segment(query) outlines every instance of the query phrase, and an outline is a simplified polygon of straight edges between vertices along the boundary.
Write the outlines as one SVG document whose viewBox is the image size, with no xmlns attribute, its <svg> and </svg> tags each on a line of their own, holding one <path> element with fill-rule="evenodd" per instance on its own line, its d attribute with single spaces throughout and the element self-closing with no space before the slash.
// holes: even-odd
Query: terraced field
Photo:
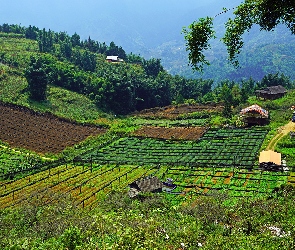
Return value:
<svg viewBox="0 0 295 250">
<path fill-rule="evenodd" d="M 179 194 L 189 199 L 199 195 L 209 195 L 216 190 L 223 191 L 230 195 L 239 197 L 263 195 L 269 195 L 276 187 L 288 183 L 293 185 L 295 181 L 295 174 L 291 172 L 269 172 L 260 170 L 257 163 L 259 151 L 268 131 L 263 128 L 207 129 L 203 127 L 157 127 L 145 126 L 126 137 L 116 137 L 98 146 L 90 147 L 73 160 L 66 162 L 59 162 L 46 166 L 42 166 L 45 170 L 25 177 L 18 180 L 1 180 L 0 185 L 0 208 L 16 206 L 34 199 L 44 202 L 54 202 L 51 193 L 71 196 L 77 206 L 92 208 L 111 191 L 125 189 L 130 183 L 144 176 L 153 175 L 164 181 L 168 178 L 173 179 L 177 187 L 174 191 L 174 195 Z M 13 146 L 26 148 L 39 152 L 59 152 L 68 146 L 72 146 L 91 135 L 102 134 L 106 130 L 92 126 L 83 126 L 46 114 L 40 114 L 27 109 L 11 105 L 0 105 L 0 124 L 2 131 L 0 140 L 5 141 Z M 25 169 L 41 163 L 42 159 L 35 156 L 35 162 L 22 154 L 18 156 L 12 155 L 8 162 L 13 165 L 15 169 Z M 0 153 L 5 156 L 9 155 L 10 151 L 4 147 Z M 3 175 L 9 170 L 2 168 Z"/>
<path fill-rule="evenodd" d="M 206 132 L 206 128 L 204 127 L 174 127 L 168 128 L 152 126 L 144 126 L 139 129 L 133 133 L 134 136 L 143 137 L 157 138 L 170 140 L 171 139 L 190 140 L 197 140 Z"/>
<path fill-rule="evenodd" d="M 158 169 L 154 167 L 144 168 L 140 166 L 122 165 L 96 165 L 94 164 L 90 166 L 82 166 L 64 165 L 35 174 L 15 181 L 5 182 L 1 182 L 0 191 L 0 208 L 15 206 L 34 198 L 42 197 L 43 202 L 55 202 L 50 200 L 50 193 L 57 193 L 66 194 L 70 196 L 74 199 L 77 206 L 88 207 L 95 206 L 98 199 L 102 198 L 113 189 L 125 188 L 130 183 L 141 177 L 158 172 Z"/>
<path fill-rule="evenodd" d="M 181 166 L 169 167 L 162 178 L 172 178 L 178 186 L 175 192 L 181 192 L 186 195 L 208 195 L 214 191 L 226 191 L 227 195 L 238 197 L 251 197 L 259 195 L 270 195 L 273 190 L 283 184 L 293 184 L 294 173 L 284 172 L 274 172 L 262 171 L 258 169 L 254 169 L 250 170 L 242 168 L 214 168 L 210 167 L 194 168 L 189 168 Z"/>
<path fill-rule="evenodd" d="M 149 175 L 153 175 L 164 181 L 168 178 L 173 179 L 177 187 L 174 191 L 175 194 L 180 194 L 184 197 L 192 199 L 198 195 L 209 195 L 216 190 L 223 191 L 230 195 L 239 197 L 263 195 L 269 195 L 273 189 L 287 183 L 294 184 L 295 176 L 293 172 L 270 172 L 258 170 L 256 162 L 259 150 L 268 130 L 254 128 L 252 129 L 209 129 L 198 141 L 179 141 L 149 138 L 129 137 L 118 139 L 100 148 L 94 148 L 81 156 L 78 162 L 64 164 L 30 176 L 14 181 L 2 181 L 0 188 L 0 207 L 15 206 L 32 199 L 40 199 L 44 202 L 55 202 L 50 197 L 50 193 L 70 195 L 74 199 L 77 206 L 92 208 L 111 191 L 115 189 L 121 190 L 137 179 Z"/>
<path fill-rule="evenodd" d="M 28 149 L 40 153 L 59 153 L 67 147 L 70 147 L 84 140 L 90 136 L 105 133 L 106 130 L 98 127 L 87 125 L 80 125 L 64 119 L 58 118 L 50 114 L 42 114 L 19 106 L 0 103 L 0 128 L 1 126 L 0 140 L 9 144 L 10 146 Z"/>
<path fill-rule="evenodd" d="M 147 138 L 128 137 L 119 139 L 110 145 L 101 149 L 94 149 L 81 157 L 86 160 L 91 158 L 97 162 L 106 163 L 114 163 L 139 165 L 158 164 L 165 165 L 202 166 L 206 167 L 222 166 L 247 168 L 252 169 L 258 157 L 258 153 L 262 143 L 268 131 L 264 129 L 210 129 L 198 140 L 189 141 L 185 140 L 181 141 Z"/>
<path fill-rule="evenodd" d="M 159 107 L 143 110 L 134 114 L 138 117 L 149 118 L 154 118 L 152 119 L 159 118 L 174 119 L 178 118 L 183 115 L 186 115 L 198 112 L 202 112 L 204 111 L 208 113 L 213 112 L 221 112 L 223 108 L 222 106 L 214 105 L 189 104 L 183 104 L 181 105 L 176 105 L 178 106 L 173 105 L 164 107 Z"/>
</svg>

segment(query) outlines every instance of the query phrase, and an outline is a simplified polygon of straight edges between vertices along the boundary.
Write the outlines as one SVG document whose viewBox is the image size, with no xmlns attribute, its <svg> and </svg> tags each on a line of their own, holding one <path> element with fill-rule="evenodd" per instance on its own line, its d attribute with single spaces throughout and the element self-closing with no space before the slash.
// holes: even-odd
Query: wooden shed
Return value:
<svg viewBox="0 0 295 250">
<path fill-rule="evenodd" d="M 256 97 L 259 97 L 265 99 L 269 99 L 271 100 L 280 98 L 284 96 L 287 92 L 287 91 L 283 86 L 279 85 L 275 86 L 271 86 L 260 90 L 255 91 Z"/>
</svg>

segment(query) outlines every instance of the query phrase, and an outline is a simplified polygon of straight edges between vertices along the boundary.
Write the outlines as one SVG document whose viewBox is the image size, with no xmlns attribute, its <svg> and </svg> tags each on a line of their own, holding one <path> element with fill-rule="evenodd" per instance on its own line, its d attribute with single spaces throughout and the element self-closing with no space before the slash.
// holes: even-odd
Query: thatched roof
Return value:
<svg viewBox="0 0 295 250">
<path fill-rule="evenodd" d="M 138 195 L 141 192 L 162 192 L 163 184 L 158 178 L 154 176 L 155 177 L 148 177 L 141 179 L 138 180 L 134 182 L 129 185 L 130 189 L 128 193 L 130 197 L 134 197 Z"/>
<path fill-rule="evenodd" d="M 263 89 L 255 91 L 256 93 L 261 94 L 274 95 L 281 94 L 285 94 L 287 91 L 283 86 L 279 85 L 275 86 L 273 86 L 267 87 Z"/>
<path fill-rule="evenodd" d="M 128 192 L 130 198 L 135 197 L 141 192 L 162 192 L 163 184 L 157 177 L 151 177 L 149 176 L 135 181 L 129 185 L 130 189 Z"/>
<path fill-rule="evenodd" d="M 242 115 L 250 114 L 254 115 L 258 115 L 263 117 L 268 118 L 268 111 L 260 107 L 259 105 L 255 104 L 253 105 L 252 105 L 248 107 L 241 110 L 240 113 Z"/>
<path fill-rule="evenodd" d="M 135 181 L 135 183 L 142 192 L 151 192 L 155 190 L 161 189 L 163 187 L 163 183 L 156 177 L 149 177 Z"/>
</svg>

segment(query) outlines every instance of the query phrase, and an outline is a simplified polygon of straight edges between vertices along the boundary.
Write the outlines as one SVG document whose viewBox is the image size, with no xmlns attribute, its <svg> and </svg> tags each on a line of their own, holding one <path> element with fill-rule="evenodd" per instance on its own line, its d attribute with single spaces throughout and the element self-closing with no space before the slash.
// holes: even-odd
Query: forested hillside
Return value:
<svg viewBox="0 0 295 250">
<path fill-rule="evenodd" d="M 33 26 L 27 28 L 16 25 L 5 24 L 0 26 L 1 38 L 0 62 L 3 69 L 2 78 L 8 79 L 15 74 L 25 77 L 29 85 L 25 89 L 29 91 L 31 99 L 41 101 L 46 99 L 46 87 L 50 85 L 58 86 L 87 96 L 102 110 L 119 114 L 126 114 L 134 111 L 152 107 L 169 105 L 180 96 L 185 99 L 192 98 L 197 100 L 211 90 L 212 80 L 191 80 L 181 77 L 175 77 L 167 73 L 163 68 L 159 59 L 151 59 L 147 60 L 137 55 L 126 54 L 123 48 L 117 46 L 112 42 L 108 45 L 89 39 L 82 41 L 77 33 L 69 37 L 65 32 L 56 33 L 50 30 L 41 30 Z M 125 61 L 119 63 L 112 63 L 105 61 L 108 55 L 118 56 Z M 6 99 L 10 94 L 1 96 Z"/>
<path fill-rule="evenodd" d="M 7 22 L 14 24 L 30 25 L 53 30 L 57 32 L 66 31 L 71 35 L 77 32 L 83 41 L 90 36 L 92 40 L 104 42 L 108 45 L 113 41 L 124 48 L 127 54 L 131 53 L 138 54 L 147 59 L 159 58 L 165 70 L 172 74 L 196 79 L 200 78 L 218 81 L 225 79 L 237 81 L 251 77 L 258 82 L 265 74 L 276 74 L 279 68 L 282 73 L 294 80 L 294 70 L 293 50 L 294 38 L 289 31 L 280 26 L 271 32 L 260 32 L 258 27 L 248 33 L 245 37 L 245 46 L 240 59 L 240 69 L 233 68 L 227 60 L 226 49 L 225 45 L 219 40 L 224 34 L 224 22 L 232 13 L 232 8 L 238 5 L 241 1 L 236 0 L 232 1 L 227 0 L 221 1 L 216 0 L 204 1 L 198 1 L 186 0 L 184 4 L 177 1 L 170 1 L 162 0 L 155 3 L 151 0 L 132 2 L 128 0 L 112 1 L 102 0 L 98 2 L 92 1 L 81 2 L 77 1 L 69 6 L 68 2 L 62 2 L 55 0 L 49 3 L 30 0 L 28 5 L 23 1 L 3 2 L 0 12 L 0 23 Z M 195 73 L 188 65 L 188 60 L 182 28 L 207 15 L 214 18 L 214 27 L 217 36 L 208 55 L 212 66 L 204 68 L 204 74 Z M 221 14 L 223 6 L 231 11 Z M 266 62 L 268 67 L 261 67 L 262 62 Z"/>
<path fill-rule="evenodd" d="M 148 60 L 136 54 L 127 54 L 122 47 L 118 46 L 112 41 L 109 45 L 91 39 L 81 40 L 78 34 L 70 36 L 65 32 L 55 32 L 50 30 L 40 29 L 34 26 L 24 27 L 17 25 L 2 24 L 0 28 L 1 34 L 0 40 L 1 44 L 0 57 L 1 67 L 2 91 L 1 100 L 17 103 L 26 98 L 37 101 L 46 101 L 50 96 L 50 86 L 59 87 L 81 94 L 90 99 L 95 106 L 105 112 L 124 115 L 132 112 L 154 107 L 176 104 L 197 102 L 201 103 L 212 102 L 227 102 L 231 105 L 236 106 L 245 101 L 249 95 L 253 94 L 255 90 L 265 86 L 270 86 L 280 84 L 290 89 L 294 85 L 288 76 L 277 73 L 261 76 L 261 81 L 255 81 L 251 78 L 236 82 L 226 80 L 218 81 L 198 79 L 194 80 L 169 74 L 163 67 L 160 59 L 153 58 Z M 123 60 L 122 62 L 107 62 L 106 57 L 110 55 L 117 56 Z M 11 91 L 11 83 L 17 81 L 22 82 L 16 87 L 19 92 Z M 228 94 L 233 97 L 228 98 Z M 224 68 L 220 67 L 224 72 Z"/>
<path fill-rule="evenodd" d="M 193 73 L 188 67 L 184 67 L 182 74 L 193 78 L 200 77 L 212 79 L 228 79 L 236 81 L 247 78 L 250 76 L 255 80 L 260 80 L 265 75 L 280 72 L 288 76 L 294 80 L 295 78 L 294 70 L 295 66 L 294 59 L 294 43 L 295 39 L 286 28 L 280 27 L 275 31 L 268 33 L 262 31 L 260 35 L 258 28 L 256 30 L 252 31 L 250 35 L 246 36 L 245 47 L 239 56 L 239 67 L 235 68 L 227 59 L 226 50 L 225 46 L 220 43 L 215 43 L 212 46 L 212 51 L 210 51 L 208 56 L 211 65 L 204 68 L 204 73 L 202 74 L 197 72 Z M 171 73 L 177 72 L 172 70 Z"/>
</svg>

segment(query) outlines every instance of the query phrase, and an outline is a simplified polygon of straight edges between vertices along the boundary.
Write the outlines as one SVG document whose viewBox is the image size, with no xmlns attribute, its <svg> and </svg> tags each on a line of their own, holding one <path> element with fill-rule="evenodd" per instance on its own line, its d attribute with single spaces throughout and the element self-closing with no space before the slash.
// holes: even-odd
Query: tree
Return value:
<svg viewBox="0 0 295 250">
<path fill-rule="evenodd" d="M 216 37 L 214 36 L 213 23 L 213 18 L 207 17 L 205 18 L 200 18 L 198 22 L 194 22 L 188 27 L 189 29 L 184 28 L 183 33 L 185 34 L 186 46 L 186 50 L 190 52 L 188 56 L 192 66 L 196 70 L 202 71 L 204 64 L 209 65 L 209 61 L 205 59 L 205 56 L 202 50 L 206 50 L 210 48 L 209 40 Z"/>
<path fill-rule="evenodd" d="M 229 18 L 225 25 L 226 31 L 222 40 L 227 47 L 229 58 L 232 63 L 236 66 L 238 66 L 238 62 L 236 58 L 243 46 L 243 41 L 242 36 L 245 32 L 250 30 L 255 23 L 260 26 L 261 30 L 271 31 L 279 24 L 284 24 L 289 28 L 292 34 L 295 34 L 295 0 L 243 0 L 245 1 L 236 7 L 233 13 L 234 17 L 233 19 Z M 204 51 L 210 48 L 209 40 L 215 37 L 213 27 L 213 18 L 206 17 L 192 23 L 188 28 L 184 28 L 183 31 L 185 35 L 186 47 L 189 52 L 189 59 L 192 66 L 195 70 L 202 70 L 204 65 L 209 63 L 205 58 Z M 222 13 L 229 11 L 224 9 Z"/>
<path fill-rule="evenodd" d="M 258 89 L 267 87 L 281 85 L 284 87 L 288 88 L 292 88 L 293 87 L 290 78 L 288 77 L 283 74 L 279 75 L 279 73 L 275 73 L 277 74 L 270 74 L 266 75 L 262 78 L 261 82 L 257 84 L 257 87 Z"/>
<path fill-rule="evenodd" d="M 144 70 L 145 68 L 146 73 L 148 76 L 157 77 L 160 72 L 164 71 L 164 69 L 162 65 L 161 64 L 161 59 L 158 59 L 152 58 L 148 60 L 143 59 L 142 62 Z"/>
<path fill-rule="evenodd" d="M 48 80 L 48 77 L 46 72 L 45 65 L 41 57 L 31 57 L 30 65 L 29 66 L 25 71 L 25 76 L 27 80 L 28 84 L 28 89 L 30 93 L 30 98 L 37 101 L 41 101 L 46 100 L 46 92 Z"/>
<path fill-rule="evenodd" d="M 45 28 L 43 30 L 39 32 L 38 43 L 39 47 L 39 51 L 42 52 L 49 52 L 53 51 L 53 35 L 54 35 L 52 31 L 46 31 Z"/>
<path fill-rule="evenodd" d="M 82 45 L 81 44 L 80 37 L 77 33 L 73 33 L 75 34 L 71 36 L 71 42 L 73 47 L 78 46 Z"/>
<path fill-rule="evenodd" d="M 29 39 L 36 40 L 38 35 L 39 29 L 34 26 L 32 27 L 31 25 L 26 29 L 25 33 L 25 37 Z"/>
<path fill-rule="evenodd" d="M 221 91 L 220 95 L 223 102 L 224 103 L 223 116 L 227 118 L 231 118 L 232 114 L 232 112 L 231 107 L 234 101 L 234 99 L 232 93 L 230 84 L 226 81 L 222 83 Z"/>
</svg>

